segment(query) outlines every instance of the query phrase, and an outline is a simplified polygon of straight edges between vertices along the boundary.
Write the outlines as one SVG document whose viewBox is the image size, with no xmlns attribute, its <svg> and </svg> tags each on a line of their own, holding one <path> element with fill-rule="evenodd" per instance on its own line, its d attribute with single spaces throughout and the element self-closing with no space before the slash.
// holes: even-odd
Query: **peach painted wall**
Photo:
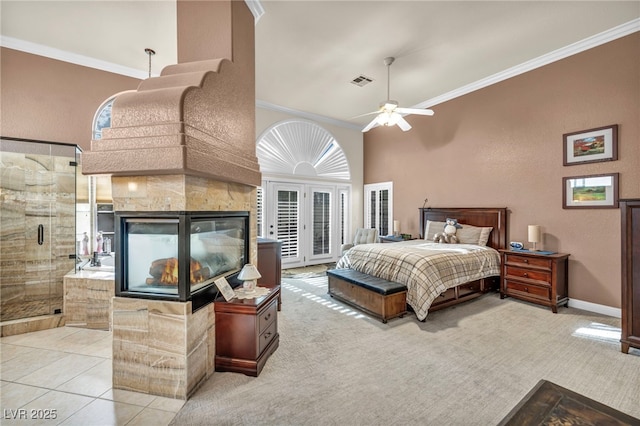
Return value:
<svg viewBox="0 0 640 426">
<path fill-rule="evenodd" d="M 141 80 L 6 48 L 1 48 L 1 119 L 0 132 L 4 136 L 77 144 L 84 150 L 89 150 L 92 133 L 92 123 L 95 112 L 106 99 L 121 91 L 135 89 Z"/>
<path fill-rule="evenodd" d="M 640 32 L 628 36 L 433 107 L 434 117 L 408 116 L 413 129 L 405 133 L 396 128 L 376 128 L 366 134 L 364 140 L 364 184 L 393 181 L 394 195 L 394 219 L 400 220 L 403 232 L 418 234 L 418 209 L 427 197 L 432 207 L 508 207 L 509 240 L 527 242 L 527 224 L 542 225 L 544 249 L 569 253 L 569 296 L 573 299 L 618 308 L 621 300 L 621 230 L 619 209 L 581 209 L 567 210 L 562 208 L 562 177 L 616 172 L 620 173 L 620 198 L 640 197 L 640 42 Z M 563 134 L 611 124 L 619 124 L 618 161 L 563 166 Z"/>
</svg>

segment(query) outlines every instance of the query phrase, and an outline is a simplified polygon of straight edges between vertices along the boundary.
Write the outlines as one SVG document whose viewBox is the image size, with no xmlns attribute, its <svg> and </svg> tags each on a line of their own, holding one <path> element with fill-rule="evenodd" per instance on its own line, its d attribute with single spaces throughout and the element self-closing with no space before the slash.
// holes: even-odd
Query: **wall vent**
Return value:
<svg viewBox="0 0 640 426">
<path fill-rule="evenodd" d="M 374 80 L 371 78 L 367 77 L 363 75 L 359 75 L 359 76 L 355 78 L 350 82 L 360 87 L 366 86 L 365 85 L 370 83 Z"/>
</svg>

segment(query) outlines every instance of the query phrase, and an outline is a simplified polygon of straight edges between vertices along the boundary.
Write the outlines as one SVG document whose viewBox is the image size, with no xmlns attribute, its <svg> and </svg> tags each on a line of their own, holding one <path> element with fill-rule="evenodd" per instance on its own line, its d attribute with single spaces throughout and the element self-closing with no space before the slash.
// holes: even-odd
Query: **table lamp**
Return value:
<svg viewBox="0 0 640 426">
<path fill-rule="evenodd" d="M 251 293 L 255 292 L 256 286 L 256 280 L 262 277 L 261 275 L 253 264 L 245 264 L 238 276 L 238 279 L 244 281 L 243 288 L 246 293 Z"/>
<path fill-rule="evenodd" d="M 393 223 L 393 235 L 396 237 L 400 236 L 400 224 L 399 220 L 394 220 Z"/>
<path fill-rule="evenodd" d="M 533 243 L 533 247 L 529 250 L 533 251 L 537 251 L 536 243 L 539 243 L 541 240 L 541 229 L 539 225 L 529 225 L 528 228 L 528 241 L 532 243 Z"/>
</svg>

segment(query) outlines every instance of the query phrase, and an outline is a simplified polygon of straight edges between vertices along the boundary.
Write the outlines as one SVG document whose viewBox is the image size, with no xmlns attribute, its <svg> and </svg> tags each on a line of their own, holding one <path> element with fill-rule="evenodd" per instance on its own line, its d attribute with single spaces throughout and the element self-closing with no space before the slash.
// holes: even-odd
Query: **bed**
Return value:
<svg viewBox="0 0 640 426">
<path fill-rule="evenodd" d="M 337 263 L 336 268 L 347 268 L 387 280 L 401 283 L 407 286 L 407 303 L 413 310 L 420 321 L 424 321 L 428 313 L 478 297 L 491 290 L 499 288 L 500 256 L 497 250 L 506 248 L 507 242 L 507 208 L 421 208 L 419 220 L 420 226 L 420 237 L 415 240 L 392 243 L 358 245 L 347 251 Z M 446 218 L 455 218 L 462 227 L 456 234 L 462 240 L 462 244 L 438 244 L 431 241 L 435 232 L 442 232 Z"/>
</svg>

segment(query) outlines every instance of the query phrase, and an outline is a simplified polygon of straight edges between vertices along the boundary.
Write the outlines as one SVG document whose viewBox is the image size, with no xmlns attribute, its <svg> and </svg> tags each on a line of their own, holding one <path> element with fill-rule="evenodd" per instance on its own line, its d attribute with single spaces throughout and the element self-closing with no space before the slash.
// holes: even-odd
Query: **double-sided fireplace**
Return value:
<svg viewBox="0 0 640 426">
<path fill-rule="evenodd" d="M 115 216 L 115 232 L 118 245 L 116 252 L 116 296 L 191 302 L 194 311 L 212 301 L 219 295 L 214 280 L 224 276 L 233 288 L 240 284 L 237 275 L 249 258 L 249 212 L 214 212 L 210 211 L 184 212 L 117 212 Z"/>
</svg>

